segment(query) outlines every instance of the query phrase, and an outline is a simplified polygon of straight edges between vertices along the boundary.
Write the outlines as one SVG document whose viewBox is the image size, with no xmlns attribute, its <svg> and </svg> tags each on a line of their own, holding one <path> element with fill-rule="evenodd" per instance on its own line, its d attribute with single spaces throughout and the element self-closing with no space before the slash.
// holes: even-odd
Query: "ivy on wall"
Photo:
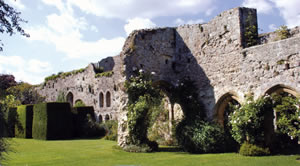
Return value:
<svg viewBox="0 0 300 166">
<path fill-rule="evenodd" d="M 138 72 L 135 76 L 132 76 L 129 80 L 125 82 L 125 87 L 128 94 L 128 100 L 129 98 L 128 107 L 128 121 L 129 137 L 129 141 L 128 139 L 129 144 L 134 145 L 135 149 L 134 151 L 138 151 L 140 150 L 136 150 L 136 146 L 141 147 L 140 151 L 152 151 L 157 149 L 158 147 L 157 143 L 149 141 L 147 137 L 147 129 L 150 124 L 150 119 L 149 114 L 151 114 L 151 108 L 155 106 L 160 105 L 162 99 L 162 95 L 160 90 L 152 86 L 151 75 L 142 72 Z M 127 149 L 128 151 L 132 151 L 132 149 Z"/>
</svg>

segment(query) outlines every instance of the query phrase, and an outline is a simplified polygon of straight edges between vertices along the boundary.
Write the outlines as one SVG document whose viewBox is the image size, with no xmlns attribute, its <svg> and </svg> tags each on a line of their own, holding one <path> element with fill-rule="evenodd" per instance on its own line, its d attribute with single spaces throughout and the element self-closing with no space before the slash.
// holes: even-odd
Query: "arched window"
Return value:
<svg viewBox="0 0 300 166">
<path fill-rule="evenodd" d="M 110 107 L 111 105 L 111 95 L 109 91 L 106 93 L 106 107 Z"/>
<path fill-rule="evenodd" d="M 103 118 L 101 114 L 100 114 L 98 118 L 100 124 L 101 123 L 103 122 Z"/>
<path fill-rule="evenodd" d="M 73 94 L 70 92 L 69 92 L 66 97 L 67 101 L 68 102 L 69 102 L 72 107 L 73 105 Z"/>
<path fill-rule="evenodd" d="M 110 118 L 108 114 L 106 115 L 105 116 L 105 121 L 111 120 L 110 119 Z"/>
<path fill-rule="evenodd" d="M 99 105 L 101 109 L 104 105 L 104 96 L 102 92 L 100 92 L 99 97 Z"/>
</svg>

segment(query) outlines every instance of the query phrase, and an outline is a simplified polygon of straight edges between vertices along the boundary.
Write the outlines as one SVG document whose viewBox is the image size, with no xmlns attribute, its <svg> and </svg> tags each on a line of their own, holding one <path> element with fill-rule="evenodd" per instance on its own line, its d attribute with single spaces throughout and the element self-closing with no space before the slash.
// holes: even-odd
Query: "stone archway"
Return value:
<svg viewBox="0 0 300 166">
<path fill-rule="evenodd" d="M 279 115 L 273 108 L 267 108 L 272 110 L 270 110 L 265 112 L 264 117 L 264 130 L 265 134 L 264 135 L 266 143 L 268 146 L 272 144 L 275 135 L 275 131 L 279 128 L 277 128 L 277 120 Z M 294 98 L 296 98 L 300 97 L 300 93 L 298 92 L 294 89 L 288 86 L 282 84 L 278 84 L 274 86 L 265 91 L 264 95 L 271 95 L 275 93 L 276 94 L 283 96 L 290 96 Z"/>
<path fill-rule="evenodd" d="M 75 105 L 73 106 L 86 106 L 84 102 L 80 99 L 78 99 L 75 101 Z"/>
<path fill-rule="evenodd" d="M 293 95 L 295 97 L 300 97 L 300 93 L 298 92 L 294 89 L 288 86 L 281 84 L 277 84 L 279 85 L 276 85 L 272 87 L 267 90 L 266 91 L 264 94 L 264 95 L 268 95 L 266 94 L 270 95 L 274 93 L 278 93 L 276 94 L 283 93 L 287 93 Z"/>
<path fill-rule="evenodd" d="M 73 106 L 73 101 L 74 97 L 72 92 L 69 92 L 66 97 L 67 102 L 70 103 L 71 106 Z"/>
<path fill-rule="evenodd" d="M 240 105 L 240 101 L 236 94 L 233 92 L 229 92 L 220 97 L 220 98 L 217 102 L 215 106 L 215 119 L 220 125 L 224 126 L 227 121 L 228 123 L 228 115 L 231 113 L 229 109 L 230 104 L 233 105 Z"/>
<path fill-rule="evenodd" d="M 229 92 L 220 97 L 215 106 L 215 119 L 217 123 L 224 127 L 224 137 L 226 142 L 225 146 L 225 150 L 229 152 L 233 152 L 237 150 L 238 148 L 238 144 L 234 139 L 231 134 L 231 130 L 232 130 L 231 126 L 229 124 L 229 116 L 232 112 L 233 107 L 242 105 L 240 103 L 239 97 L 238 99 L 237 95 L 233 92 Z"/>
</svg>

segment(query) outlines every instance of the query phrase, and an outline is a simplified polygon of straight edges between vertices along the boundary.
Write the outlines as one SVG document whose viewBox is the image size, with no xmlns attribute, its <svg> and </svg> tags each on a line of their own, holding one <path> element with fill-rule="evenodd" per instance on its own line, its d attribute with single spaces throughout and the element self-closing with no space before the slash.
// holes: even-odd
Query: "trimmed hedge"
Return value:
<svg viewBox="0 0 300 166">
<path fill-rule="evenodd" d="M 6 133 L 7 131 L 6 136 L 11 137 L 15 137 L 15 125 L 17 121 L 17 108 L 15 107 L 11 108 L 9 108 L 7 114 L 5 118 L 5 120 L 7 124 Z"/>
<path fill-rule="evenodd" d="M 92 120 L 96 121 L 95 120 L 94 108 L 91 106 L 81 106 L 79 107 L 74 107 L 73 110 L 73 114 L 74 132 L 74 136 L 77 137 L 83 137 L 88 136 L 87 129 L 86 131 L 88 120 L 88 113 L 92 119 Z"/>
<path fill-rule="evenodd" d="M 17 120 L 15 126 L 15 137 L 24 138 L 32 138 L 32 130 L 33 112 L 33 105 L 22 105 L 17 107 Z"/>
<path fill-rule="evenodd" d="M 34 105 L 33 129 L 32 134 L 32 135 L 34 139 L 51 140 L 64 139 L 68 139 L 72 138 L 73 134 L 73 130 L 72 117 L 71 107 L 69 103 L 60 103 L 53 102 L 49 103 L 42 103 Z"/>
<path fill-rule="evenodd" d="M 239 154 L 246 156 L 263 156 L 270 155 L 270 151 L 269 148 L 266 148 L 260 147 L 256 145 L 250 144 L 246 142 L 242 144 L 239 151 Z"/>
</svg>

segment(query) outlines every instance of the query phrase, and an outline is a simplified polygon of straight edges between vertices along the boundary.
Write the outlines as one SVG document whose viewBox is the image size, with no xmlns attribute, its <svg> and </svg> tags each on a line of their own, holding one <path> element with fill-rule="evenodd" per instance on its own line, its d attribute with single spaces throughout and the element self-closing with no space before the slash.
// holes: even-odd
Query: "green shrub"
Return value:
<svg viewBox="0 0 300 166">
<path fill-rule="evenodd" d="M 184 150 L 189 152 L 192 153 L 211 153 L 224 152 L 224 131 L 222 127 L 216 124 L 206 122 L 202 121 L 201 120 L 192 122 L 185 120 L 184 120 L 178 124 L 176 131 L 176 137 L 179 144 Z"/>
<path fill-rule="evenodd" d="M 17 108 L 15 107 L 11 108 L 9 108 L 6 115 L 5 120 L 7 125 L 6 126 L 7 129 L 6 130 L 7 133 L 5 134 L 9 137 L 15 137 L 15 125 L 17 121 Z"/>
<path fill-rule="evenodd" d="M 261 156 L 270 155 L 270 152 L 268 148 L 264 148 L 251 144 L 245 142 L 245 144 L 244 142 L 240 148 L 239 153 L 240 154 L 246 156 Z"/>
<path fill-rule="evenodd" d="M 112 77 L 114 73 L 113 71 L 105 71 L 107 72 L 103 72 L 95 74 L 95 78 L 104 77 Z"/>
<path fill-rule="evenodd" d="M 32 131 L 33 113 L 33 105 L 22 105 L 17 107 L 17 121 L 15 129 L 15 136 L 21 138 L 32 138 Z"/>
<path fill-rule="evenodd" d="M 265 144 L 264 132 L 264 116 L 267 112 L 272 111 L 272 100 L 268 97 L 262 97 L 256 100 L 252 98 L 247 99 L 247 102 L 240 107 L 235 109 L 236 110 L 229 115 L 230 124 L 232 127 L 232 136 L 240 145 L 244 142 L 248 142 L 252 144 L 263 145 Z"/>
<path fill-rule="evenodd" d="M 287 39 L 290 35 L 289 31 L 287 26 L 283 25 L 281 26 L 275 31 L 277 35 L 277 38 L 274 40 L 280 40 Z"/>
<path fill-rule="evenodd" d="M 33 131 L 33 138 L 36 139 L 48 140 L 63 139 L 67 139 L 72 138 L 73 133 L 72 126 L 73 128 L 72 121 L 72 117 L 71 108 L 69 103 L 56 103 L 52 102 L 54 103 L 42 103 L 34 105 Z"/>
<path fill-rule="evenodd" d="M 76 100 L 74 107 L 85 107 L 86 106 L 84 102 L 82 100 L 78 100 L 77 102 Z"/>
<path fill-rule="evenodd" d="M 106 131 L 106 135 L 105 135 L 104 139 L 108 140 L 117 141 L 117 139 L 118 133 L 117 135 L 118 129 L 118 122 L 115 120 L 108 120 L 110 121 L 106 121 L 104 124 L 104 127 Z"/>
<path fill-rule="evenodd" d="M 74 136 L 77 137 L 97 137 L 104 136 L 105 134 L 105 129 L 100 124 L 96 123 L 94 111 L 93 107 L 74 107 L 73 110 L 73 114 L 74 132 Z"/>
</svg>

